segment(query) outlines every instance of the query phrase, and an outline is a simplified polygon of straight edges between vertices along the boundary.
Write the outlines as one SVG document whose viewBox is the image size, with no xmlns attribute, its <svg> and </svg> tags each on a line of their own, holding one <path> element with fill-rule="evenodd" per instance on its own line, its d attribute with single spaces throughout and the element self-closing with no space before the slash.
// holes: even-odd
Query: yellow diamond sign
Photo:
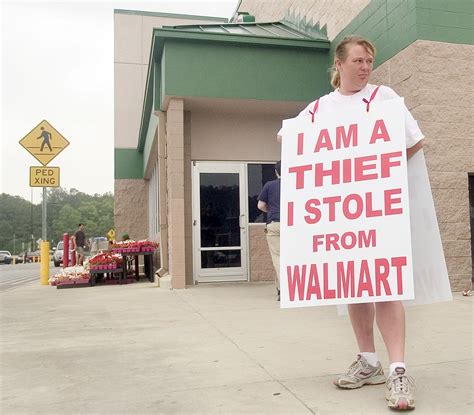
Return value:
<svg viewBox="0 0 474 415">
<path fill-rule="evenodd" d="M 65 148 L 70 144 L 54 127 L 45 120 L 43 120 L 24 137 L 19 143 L 45 167 L 52 160 Z"/>
<path fill-rule="evenodd" d="M 115 231 L 114 229 L 110 229 L 107 234 L 107 235 L 109 242 L 110 240 L 114 240 L 115 238 Z"/>
</svg>

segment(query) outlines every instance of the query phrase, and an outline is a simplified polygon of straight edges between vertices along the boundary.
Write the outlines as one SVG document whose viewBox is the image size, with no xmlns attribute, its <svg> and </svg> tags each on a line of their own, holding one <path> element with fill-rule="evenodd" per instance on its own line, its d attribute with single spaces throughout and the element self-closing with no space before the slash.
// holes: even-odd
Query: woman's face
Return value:
<svg viewBox="0 0 474 415">
<path fill-rule="evenodd" d="M 336 67 L 339 72 L 341 80 L 341 85 L 340 89 L 342 93 L 354 93 L 359 91 L 366 86 L 372 73 L 373 61 L 373 56 L 368 52 L 364 46 L 356 44 L 351 44 L 347 46 L 347 58 L 343 61 L 336 59 Z"/>
</svg>

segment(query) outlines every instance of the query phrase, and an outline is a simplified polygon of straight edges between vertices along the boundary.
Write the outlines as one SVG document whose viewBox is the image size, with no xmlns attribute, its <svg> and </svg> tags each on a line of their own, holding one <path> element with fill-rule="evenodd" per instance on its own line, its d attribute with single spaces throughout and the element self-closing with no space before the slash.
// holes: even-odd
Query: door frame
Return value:
<svg viewBox="0 0 474 415">
<path fill-rule="evenodd" d="M 191 161 L 192 200 L 192 243 L 193 265 L 193 284 L 208 282 L 226 282 L 249 281 L 250 275 L 249 265 L 250 261 L 249 254 L 248 203 L 247 174 L 247 162 L 235 161 Z M 240 212 L 241 246 L 241 271 L 236 274 L 235 268 L 225 268 L 211 269 L 203 275 L 200 266 L 200 198 L 199 179 L 200 167 L 214 173 L 226 173 L 226 169 L 233 173 L 239 173 Z"/>
</svg>

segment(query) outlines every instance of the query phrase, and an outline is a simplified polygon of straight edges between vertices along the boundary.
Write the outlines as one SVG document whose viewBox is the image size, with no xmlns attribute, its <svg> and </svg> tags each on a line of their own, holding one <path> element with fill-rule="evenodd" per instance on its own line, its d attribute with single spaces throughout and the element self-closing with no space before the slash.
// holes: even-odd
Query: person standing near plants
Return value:
<svg viewBox="0 0 474 415">
<path fill-rule="evenodd" d="M 83 265 L 85 257 L 85 249 L 90 245 L 86 238 L 84 230 L 85 226 L 83 223 L 79 223 L 78 228 L 74 234 L 76 257 L 76 265 Z"/>
</svg>

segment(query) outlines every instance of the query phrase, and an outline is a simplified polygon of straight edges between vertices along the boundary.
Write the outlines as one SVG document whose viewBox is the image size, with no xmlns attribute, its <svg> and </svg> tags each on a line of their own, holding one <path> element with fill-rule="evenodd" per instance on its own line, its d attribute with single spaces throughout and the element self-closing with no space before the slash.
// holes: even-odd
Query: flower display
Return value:
<svg viewBox="0 0 474 415">
<path fill-rule="evenodd" d="M 105 269 L 103 270 L 121 268 L 123 264 L 123 260 L 122 256 L 114 253 L 106 252 L 100 252 L 89 259 L 88 263 L 90 270 L 101 269 Z"/>
<path fill-rule="evenodd" d="M 156 242 L 146 239 L 144 240 L 137 240 L 139 241 L 132 240 L 128 240 L 117 242 L 112 245 L 112 251 L 119 253 L 127 253 L 148 252 L 152 252 L 158 248 L 159 244 Z"/>
<path fill-rule="evenodd" d="M 63 284 L 80 283 L 78 282 L 85 283 L 89 282 L 90 276 L 88 271 L 85 267 L 81 266 L 74 266 L 70 267 L 64 268 L 58 273 L 54 275 L 49 278 L 49 285 L 54 286 Z"/>
</svg>

